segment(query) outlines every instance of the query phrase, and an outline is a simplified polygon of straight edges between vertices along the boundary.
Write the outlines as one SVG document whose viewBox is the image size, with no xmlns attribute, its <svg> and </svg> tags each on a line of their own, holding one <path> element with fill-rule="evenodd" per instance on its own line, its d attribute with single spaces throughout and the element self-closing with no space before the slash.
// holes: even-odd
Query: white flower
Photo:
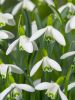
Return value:
<svg viewBox="0 0 75 100">
<path fill-rule="evenodd" d="M 65 32 L 68 33 L 73 29 L 75 29 L 75 16 L 72 16 L 67 23 L 65 27 Z"/>
<path fill-rule="evenodd" d="M 38 80 L 33 81 L 33 85 L 35 86 L 39 84 L 40 82 L 41 84 L 41 79 L 36 79 Z"/>
<path fill-rule="evenodd" d="M 11 73 L 11 72 L 19 74 L 23 74 L 24 73 L 22 69 L 21 69 L 15 65 L 9 64 L 0 64 L 0 74 L 6 77 L 7 71 L 9 72 L 7 73 Z"/>
<path fill-rule="evenodd" d="M 52 26 L 48 26 L 39 30 L 34 34 L 33 33 L 30 39 L 30 41 L 34 41 L 35 40 L 44 34 L 46 37 L 50 37 L 54 39 L 60 44 L 63 46 L 67 45 L 66 44 L 65 40 L 62 34 L 63 33 L 61 33 L 56 29 Z"/>
<path fill-rule="evenodd" d="M 14 89 L 17 88 L 17 89 L 26 91 L 31 92 L 35 92 L 35 89 L 31 86 L 27 84 L 18 84 L 14 83 L 12 84 L 2 92 L 0 94 L 0 100 L 3 100 L 8 94 L 9 93 Z"/>
<path fill-rule="evenodd" d="M 0 39 L 11 39 L 15 37 L 14 34 L 11 33 L 11 32 L 4 30 L 0 30 Z"/>
<path fill-rule="evenodd" d="M 35 7 L 35 4 L 31 2 L 33 1 L 28 0 L 21 0 L 14 8 L 12 12 L 13 15 L 16 15 L 19 10 L 23 8 L 24 9 L 26 9 L 30 11 L 33 11 Z"/>
<path fill-rule="evenodd" d="M 75 55 L 75 51 L 70 51 L 72 52 L 68 52 L 64 54 L 59 58 L 61 59 L 65 59 L 71 56 Z"/>
<path fill-rule="evenodd" d="M 52 97 L 50 98 L 55 100 L 57 94 L 58 92 L 61 98 L 61 100 L 68 100 L 64 93 L 61 91 L 60 86 L 56 83 L 43 82 L 41 83 L 36 86 L 35 87 L 36 90 L 47 90 L 45 94 L 49 97 Z"/>
<path fill-rule="evenodd" d="M 1 13 L 0 11 L 0 27 L 5 26 L 5 24 L 7 24 L 13 26 L 15 25 L 15 21 L 12 14 L 8 13 Z"/>
<path fill-rule="evenodd" d="M 31 43 L 30 38 L 27 37 L 23 35 L 21 36 L 11 44 L 8 48 L 6 52 L 6 55 L 10 54 L 14 49 L 19 42 L 19 47 L 23 50 L 24 50 L 29 53 L 32 53 L 34 49 L 35 50 L 38 50 L 37 44 L 33 41 Z"/>
<path fill-rule="evenodd" d="M 69 10 L 69 12 L 74 13 L 75 13 L 75 5 L 74 4 L 69 2 L 69 3 L 66 4 L 62 6 L 57 10 L 61 13 L 62 13 L 62 11 L 66 8 L 70 9 Z"/>
<path fill-rule="evenodd" d="M 43 71 L 53 72 L 51 71 L 54 69 L 58 71 L 62 71 L 62 70 L 59 64 L 55 61 L 47 56 L 45 57 L 44 57 L 34 65 L 30 73 L 30 76 L 33 76 L 42 64 L 42 67 Z"/>
<path fill-rule="evenodd" d="M 4 4 L 5 0 L 0 0 L 0 5 Z"/>
<path fill-rule="evenodd" d="M 49 5 L 53 5 L 54 7 L 54 3 L 53 0 L 43 0 Z"/>
<path fill-rule="evenodd" d="M 69 91 L 73 88 L 75 88 L 75 82 L 72 82 L 72 83 L 68 85 L 68 91 Z"/>
</svg>

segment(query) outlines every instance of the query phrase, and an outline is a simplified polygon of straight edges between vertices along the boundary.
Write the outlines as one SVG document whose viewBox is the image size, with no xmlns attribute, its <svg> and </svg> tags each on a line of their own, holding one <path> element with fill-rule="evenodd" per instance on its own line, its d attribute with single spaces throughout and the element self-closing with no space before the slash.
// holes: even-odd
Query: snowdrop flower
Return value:
<svg viewBox="0 0 75 100">
<path fill-rule="evenodd" d="M 5 24 L 13 26 L 15 25 L 15 21 L 12 14 L 8 13 L 1 13 L 0 11 L 0 27 L 5 26 Z"/>
<path fill-rule="evenodd" d="M 56 29 L 52 26 L 48 26 L 44 28 L 43 28 L 38 31 L 37 32 L 37 33 L 32 35 L 30 39 L 30 41 L 36 40 L 38 38 L 44 34 L 44 36 L 49 38 L 50 37 L 56 40 L 60 45 L 65 46 L 66 44 L 65 40 L 62 34 L 63 33 L 61 33 Z"/>
<path fill-rule="evenodd" d="M 33 81 L 33 85 L 35 86 L 39 84 L 40 82 L 41 84 L 41 79 L 36 79 L 38 80 Z"/>
<path fill-rule="evenodd" d="M 61 100 L 68 100 L 64 93 L 61 91 L 60 86 L 56 83 L 43 82 L 41 83 L 36 86 L 35 87 L 36 90 L 47 90 L 45 94 L 49 97 L 52 97 L 50 98 L 55 100 L 57 94 L 58 92 L 61 98 Z"/>
<path fill-rule="evenodd" d="M 68 33 L 73 29 L 75 29 L 75 16 L 74 16 L 70 18 L 65 27 L 65 32 Z"/>
<path fill-rule="evenodd" d="M 5 0 L 0 0 L 0 5 L 4 4 Z"/>
<path fill-rule="evenodd" d="M 69 10 L 69 12 L 74 13 L 75 13 L 75 5 L 74 4 L 69 2 L 69 3 L 66 4 L 62 6 L 57 10 L 61 13 L 62 13 L 62 11 L 66 8 L 70 9 Z"/>
<path fill-rule="evenodd" d="M 64 54 L 59 58 L 61 59 L 65 59 L 71 56 L 75 55 L 75 51 L 70 51 L 72 52 L 68 52 Z"/>
<path fill-rule="evenodd" d="M 53 5 L 54 7 L 54 3 L 53 0 L 43 0 L 49 5 Z"/>
<path fill-rule="evenodd" d="M 12 73 L 11 72 L 19 74 L 23 74 L 24 73 L 22 69 L 21 69 L 15 65 L 9 64 L 0 64 L 0 73 L 3 77 L 7 77 L 6 76 L 8 70 L 8 73 Z"/>
<path fill-rule="evenodd" d="M 73 88 L 75 87 L 75 82 L 72 82 L 72 83 L 68 85 L 68 91 L 69 91 Z"/>
<path fill-rule="evenodd" d="M 6 52 L 6 55 L 10 54 L 17 45 L 19 42 L 19 45 L 20 49 L 24 50 L 29 53 L 32 53 L 34 51 L 32 50 L 37 50 L 38 49 L 37 45 L 34 41 L 30 41 L 30 38 L 29 38 L 24 35 L 21 36 L 10 45 L 9 46 Z"/>
<path fill-rule="evenodd" d="M 33 11 L 35 7 L 35 6 L 34 2 L 33 4 L 31 0 L 21 0 L 14 8 L 12 12 L 13 15 L 16 15 L 19 10 L 23 8 L 24 9 L 26 9 L 30 11 Z"/>
<path fill-rule="evenodd" d="M 54 69 L 57 71 L 62 71 L 62 70 L 59 64 L 55 61 L 47 56 L 45 57 L 44 57 L 39 61 L 35 64 L 31 70 L 30 75 L 32 77 L 34 75 L 41 65 L 42 65 L 42 67 L 43 71 L 52 72 L 53 68 Z"/>
<path fill-rule="evenodd" d="M 14 34 L 11 33 L 11 32 L 4 30 L 0 30 L 0 39 L 11 39 L 15 37 Z"/>
<path fill-rule="evenodd" d="M 3 100 L 8 94 L 9 93 L 14 89 L 16 88 L 20 90 L 23 90 L 29 92 L 35 92 L 35 89 L 31 86 L 27 84 L 18 84 L 14 83 L 12 84 L 2 92 L 0 94 L 0 100 Z"/>
</svg>

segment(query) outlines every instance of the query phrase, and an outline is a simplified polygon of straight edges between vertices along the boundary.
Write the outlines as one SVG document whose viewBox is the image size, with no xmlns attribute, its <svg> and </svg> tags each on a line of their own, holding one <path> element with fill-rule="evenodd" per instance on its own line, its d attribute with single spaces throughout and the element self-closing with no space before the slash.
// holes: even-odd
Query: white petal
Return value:
<svg viewBox="0 0 75 100">
<path fill-rule="evenodd" d="M 6 0 L 0 0 L 0 5 L 2 5 L 5 1 Z"/>
<path fill-rule="evenodd" d="M 2 92 L 0 94 L 0 100 L 4 100 L 5 96 L 7 96 L 9 92 L 13 90 L 15 86 L 14 82 L 13 84 L 12 84 Z"/>
<path fill-rule="evenodd" d="M 53 0 L 43 0 L 49 5 L 53 5 L 54 7 L 54 3 Z"/>
<path fill-rule="evenodd" d="M 52 83 L 47 82 L 44 82 L 40 83 L 37 85 L 35 87 L 36 90 L 45 90 L 49 88 L 52 84 Z"/>
<path fill-rule="evenodd" d="M 34 3 L 33 3 L 29 0 L 24 0 L 23 3 L 23 8 L 29 10 L 29 11 L 33 11 L 35 7 Z"/>
<path fill-rule="evenodd" d="M 64 93 L 59 89 L 59 93 L 61 98 L 61 100 L 68 100 L 68 99 Z"/>
<path fill-rule="evenodd" d="M 61 6 L 58 10 L 60 13 L 66 8 L 68 7 L 66 3 L 65 5 Z"/>
<path fill-rule="evenodd" d="M 65 59 L 73 55 L 75 55 L 75 51 L 70 51 L 72 52 L 68 52 L 64 54 L 59 58 L 61 59 Z"/>
<path fill-rule="evenodd" d="M 0 64 L 0 72 L 1 74 L 6 76 L 7 71 L 8 67 L 6 64 Z"/>
<path fill-rule="evenodd" d="M 68 85 L 68 91 L 72 89 L 73 88 L 75 88 L 75 82 L 74 82 Z"/>
<path fill-rule="evenodd" d="M 75 29 L 75 16 L 73 16 L 70 20 L 70 27 L 71 31 L 73 29 Z"/>
<path fill-rule="evenodd" d="M 20 10 L 22 6 L 22 2 L 21 2 L 17 4 L 14 8 L 12 12 L 12 15 L 16 15 L 19 10 Z"/>
<path fill-rule="evenodd" d="M 36 42 L 33 41 L 32 44 L 33 44 L 33 48 L 34 50 L 38 50 L 38 46 L 37 46 Z"/>
<path fill-rule="evenodd" d="M 6 52 L 6 55 L 10 54 L 14 49 L 18 43 L 19 41 L 19 39 L 18 39 L 14 41 L 8 48 Z"/>
<path fill-rule="evenodd" d="M 0 30 L 0 39 L 11 39 L 15 37 L 14 34 L 11 33 L 11 32 L 4 30 Z"/>
<path fill-rule="evenodd" d="M 52 28 L 51 32 L 52 30 L 52 35 L 55 40 L 60 44 L 63 46 L 67 45 L 66 44 L 64 37 L 62 34 L 63 33 L 60 33 L 57 29 L 53 28 Z"/>
<path fill-rule="evenodd" d="M 68 33 L 71 31 L 70 24 L 70 20 L 69 20 L 66 25 L 65 28 L 65 32 Z"/>
<path fill-rule="evenodd" d="M 23 74 L 24 73 L 22 69 L 15 65 L 10 64 L 6 64 L 9 66 L 9 72 L 13 72 L 19 74 Z"/>
<path fill-rule="evenodd" d="M 62 71 L 61 67 L 60 66 L 55 60 L 51 59 L 50 59 L 48 56 L 47 61 L 51 68 L 52 68 L 58 71 Z"/>
<path fill-rule="evenodd" d="M 20 39 L 20 44 L 18 45 L 22 46 L 22 47 L 26 52 L 31 53 L 33 52 L 33 46 L 32 42 L 30 42 L 28 38 L 24 36 L 21 36 Z"/>
<path fill-rule="evenodd" d="M 30 75 L 32 77 L 34 75 L 41 65 L 43 60 L 38 61 L 36 64 L 35 64 L 31 70 Z"/>
<path fill-rule="evenodd" d="M 37 26 L 36 21 L 33 21 L 31 24 L 32 34 L 36 34 L 34 33 L 38 30 Z"/>
<path fill-rule="evenodd" d="M 6 20 L 8 20 L 5 22 L 9 25 L 14 26 L 16 24 L 12 14 L 6 13 L 3 14 L 3 15 Z"/>
<path fill-rule="evenodd" d="M 44 34 L 47 29 L 48 28 L 45 28 L 37 30 L 34 34 L 33 33 L 30 39 L 30 41 L 33 41 L 37 39 Z"/>
<path fill-rule="evenodd" d="M 36 79 L 38 80 L 33 81 L 34 86 L 39 85 L 37 84 L 41 83 L 41 79 Z"/>
<path fill-rule="evenodd" d="M 16 84 L 16 87 L 22 90 L 24 90 L 30 92 L 35 92 L 35 90 L 32 86 L 25 84 Z"/>
</svg>

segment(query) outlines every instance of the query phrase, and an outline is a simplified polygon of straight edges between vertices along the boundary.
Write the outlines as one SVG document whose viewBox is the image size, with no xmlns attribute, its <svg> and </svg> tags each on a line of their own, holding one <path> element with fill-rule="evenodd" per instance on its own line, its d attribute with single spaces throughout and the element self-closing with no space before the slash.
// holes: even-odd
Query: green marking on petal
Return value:
<svg viewBox="0 0 75 100">
<path fill-rule="evenodd" d="M 48 92 L 47 90 L 45 94 L 53 100 L 55 100 L 57 93 L 53 93 L 49 91 Z"/>
<path fill-rule="evenodd" d="M 52 36 L 48 35 L 45 34 L 44 37 L 45 41 L 47 41 L 54 42 L 54 38 L 53 40 Z"/>
<path fill-rule="evenodd" d="M 53 69 L 49 66 L 45 66 L 44 68 L 43 66 L 43 71 L 46 72 L 47 71 L 48 72 L 52 72 Z"/>
<path fill-rule="evenodd" d="M 5 25 L 5 23 L 0 22 L 0 27 L 6 26 Z"/>
</svg>

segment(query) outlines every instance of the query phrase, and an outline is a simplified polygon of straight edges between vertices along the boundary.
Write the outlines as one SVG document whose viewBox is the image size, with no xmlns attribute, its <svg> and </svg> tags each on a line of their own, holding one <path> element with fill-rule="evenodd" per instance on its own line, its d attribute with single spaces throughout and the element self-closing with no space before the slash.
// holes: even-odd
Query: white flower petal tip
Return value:
<svg viewBox="0 0 75 100">
<path fill-rule="evenodd" d="M 57 71 L 62 71 L 61 66 L 54 60 L 52 58 L 51 60 L 48 56 L 47 61 L 51 68 L 56 70 Z"/>
<path fill-rule="evenodd" d="M 74 13 L 75 11 L 75 5 L 74 4 L 69 2 L 69 3 L 66 4 L 62 6 L 57 10 L 61 13 L 63 13 L 61 12 L 67 8 L 68 8 L 71 13 Z"/>
<path fill-rule="evenodd" d="M 51 84 L 52 83 L 46 82 L 42 82 L 44 83 L 40 83 L 37 85 L 35 87 L 36 90 L 44 90 L 48 89 Z"/>
<path fill-rule="evenodd" d="M 37 84 L 41 83 L 41 79 L 36 79 L 38 80 L 33 81 L 34 86 L 39 85 Z"/>
<path fill-rule="evenodd" d="M 64 54 L 59 58 L 61 59 L 65 59 L 71 56 L 75 55 L 75 51 L 70 51 L 72 52 L 68 52 Z"/>
<path fill-rule="evenodd" d="M 65 27 L 65 32 L 68 33 L 73 29 L 75 29 L 75 16 L 71 17 L 69 21 L 67 23 Z"/>
<path fill-rule="evenodd" d="M 11 39 L 15 37 L 14 34 L 11 33 L 11 32 L 4 30 L 0 30 L 0 39 Z"/>
<path fill-rule="evenodd" d="M 12 14 L 8 13 L 0 13 L 0 23 L 2 23 L 5 27 L 5 24 L 13 26 L 16 24 Z"/>
<path fill-rule="evenodd" d="M 35 89 L 31 86 L 27 84 L 16 84 L 16 87 L 22 90 L 24 90 L 30 92 L 35 92 Z"/>
<path fill-rule="evenodd" d="M 6 55 L 9 55 L 13 50 L 15 48 L 19 41 L 19 39 L 18 39 L 14 41 L 8 48 L 6 52 Z"/>
<path fill-rule="evenodd" d="M 9 68 L 9 72 L 13 72 L 19 74 L 23 74 L 24 72 L 22 69 L 15 65 L 9 64 L 8 63 Z"/>
<path fill-rule="evenodd" d="M 40 60 L 40 61 L 36 63 L 33 67 L 30 72 L 30 77 L 32 77 L 36 72 L 39 68 L 42 63 L 43 60 Z"/>
<path fill-rule="evenodd" d="M 0 0 L 0 5 L 3 5 L 5 1 L 6 0 Z"/>
<path fill-rule="evenodd" d="M 75 82 L 74 82 L 68 85 L 68 91 L 72 89 L 73 88 L 75 88 Z"/>
<path fill-rule="evenodd" d="M 54 6 L 56 5 L 54 3 L 53 0 L 44 0 L 49 6 L 51 5 Z"/>
<path fill-rule="evenodd" d="M 44 34 L 47 29 L 48 28 L 45 28 L 37 30 L 33 35 L 32 33 L 32 36 L 30 37 L 30 41 L 33 41 L 37 39 Z"/>
</svg>

